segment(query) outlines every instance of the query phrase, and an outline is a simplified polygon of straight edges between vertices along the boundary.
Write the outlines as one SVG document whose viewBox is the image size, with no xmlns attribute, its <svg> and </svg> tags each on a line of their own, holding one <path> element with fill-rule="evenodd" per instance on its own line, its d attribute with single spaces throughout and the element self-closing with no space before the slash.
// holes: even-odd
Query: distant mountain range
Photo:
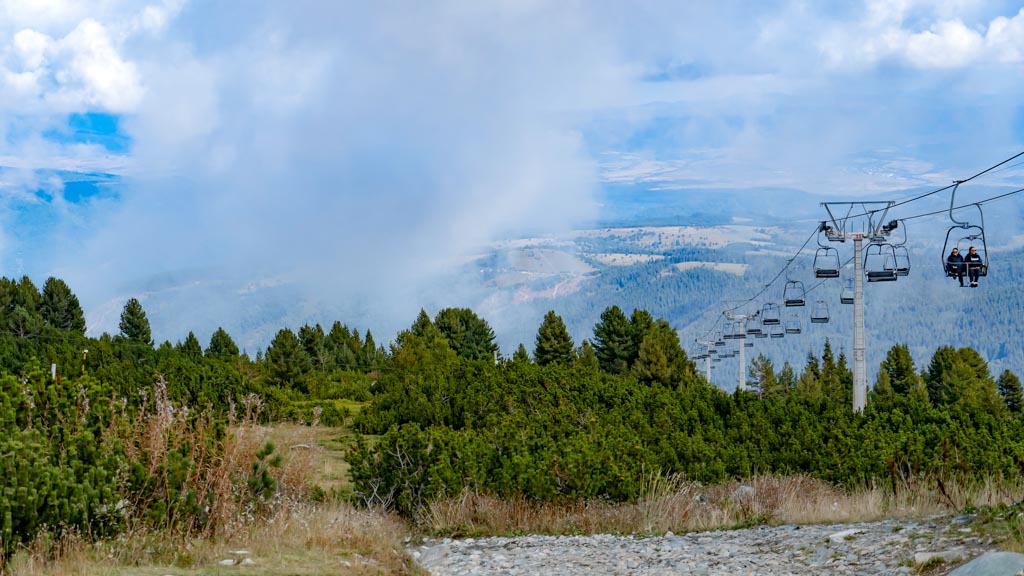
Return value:
<svg viewBox="0 0 1024 576">
<path fill-rule="evenodd" d="M 155 277 L 143 287 L 142 300 L 159 339 L 163 333 L 180 340 L 191 329 L 203 340 L 222 324 L 251 355 L 265 347 L 280 328 L 339 320 L 363 332 L 371 328 L 378 343 L 386 343 L 411 323 L 420 307 L 432 315 L 442 307 L 470 307 L 493 325 L 503 354 L 510 355 L 521 342 L 530 350 L 545 311 L 554 310 L 563 317 L 577 345 L 591 333 L 603 309 L 614 304 L 628 312 L 641 307 L 677 326 L 685 349 L 692 352 L 695 340 L 713 334 L 725 308 L 751 312 L 767 302 L 778 302 L 787 279 L 801 281 L 808 292 L 808 307 L 784 311 L 803 320 L 802 334 L 778 340 L 757 340 L 746 358 L 763 353 L 779 365 L 787 361 L 801 366 L 809 352 L 819 353 L 827 337 L 836 349 L 850 355 L 852 310 L 839 303 L 840 279 L 818 285 L 812 275 L 816 222 L 825 216 L 819 199 L 798 191 L 661 191 L 640 193 L 622 187 L 610 190 L 600 226 L 555 236 L 515 238 L 495 243 L 460 268 L 449 271 L 421 289 L 415 302 L 357 301 L 331 302 L 329 298 L 313 297 L 302 283 L 285 275 L 267 278 L 225 280 L 209 269 Z M 1011 200 L 984 210 L 991 272 L 978 289 L 961 289 L 942 276 L 943 242 L 950 222 L 944 214 L 906 220 L 894 238 L 906 232 L 913 265 L 911 275 L 891 285 L 869 285 L 867 299 L 868 365 L 872 378 L 887 349 L 898 342 L 908 344 L 920 369 L 939 345 L 970 346 L 979 350 L 997 371 L 1005 368 L 1024 373 L 1022 284 L 1024 280 L 1020 202 Z M 115 330 L 123 298 L 88 312 L 92 331 Z M 893 211 L 891 218 L 904 218 L 942 209 L 942 198 L 933 198 Z M 723 387 L 734 387 L 739 367 L 723 361 L 714 378 Z M 829 307 L 830 323 L 809 324 L 810 307 L 821 299 Z M 851 244 L 836 244 L 844 261 L 852 257 Z M 803 250 L 784 275 L 779 272 L 802 246 Z M 775 283 L 756 299 L 746 303 L 774 279 Z"/>
</svg>

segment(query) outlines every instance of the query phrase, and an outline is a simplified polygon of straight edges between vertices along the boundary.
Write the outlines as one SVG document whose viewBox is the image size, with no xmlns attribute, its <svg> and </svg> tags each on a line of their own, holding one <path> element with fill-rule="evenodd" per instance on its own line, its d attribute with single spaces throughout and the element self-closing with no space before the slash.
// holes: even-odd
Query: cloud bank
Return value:
<svg viewBox="0 0 1024 576">
<path fill-rule="evenodd" d="M 238 288 L 252 281 L 289 284 L 298 299 L 325 302 L 342 312 L 387 316 L 386 331 L 408 323 L 425 302 L 469 307 L 481 296 L 479 283 L 454 271 L 490 242 L 515 234 L 557 232 L 592 221 L 608 183 L 672 190 L 785 187 L 832 195 L 887 192 L 932 185 L 1014 153 L 1024 131 L 1021 109 L 1024 11 L 1007 3 L 898 1 L 809 5 L 805 2 L 643 3 L 502 2 L 217 2 L 105 0 L 99 3 L 0 0 L 0 262 L 7 274 L 60 275 L 96 310 L 94 328 L 116 330 L 116 305 L 172 272 L 206 288 L 159 314 L 158 338 L 181 339 L 181 328 L 216 321 L 244 331 L 252 314 Z M 117 184 L 85 198 L 67 198 L 62 171 L 115 175 Z M 131 144 L 120 150 L 97 134 L 68 128 L 70 115 L 103 114 L 115 118 L 113 134 Z M 25 205 L 39 206 L 46 218 L 25 219 Z M 297 320 L 318 314 L 314 309 L 294 313 Z"/>
</svg>

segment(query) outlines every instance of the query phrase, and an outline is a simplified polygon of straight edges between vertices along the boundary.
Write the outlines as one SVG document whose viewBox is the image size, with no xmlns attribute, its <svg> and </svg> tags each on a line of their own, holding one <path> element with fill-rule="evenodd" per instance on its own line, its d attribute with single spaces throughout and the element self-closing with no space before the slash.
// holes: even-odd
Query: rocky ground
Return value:
<svg viewBox="0 0 1024 576">
<path fill-rule="evenodd" d="M 599 535 L 591 536 L 533 536 L 427 540 L 410 551 L 417 562 L 433 575 L 609 575 L 701 575 L 714 576 L 843 574 L 870 575 L 911 574 L 926 568 L 929 575 L 945 574 L 983 553 L 998 549 L 992 538 L 974 527 L 970 516 L 906 520 L 890 520 L 849 524 L 800 526 L 791 525 L 649 537 Z"/>
</svg>

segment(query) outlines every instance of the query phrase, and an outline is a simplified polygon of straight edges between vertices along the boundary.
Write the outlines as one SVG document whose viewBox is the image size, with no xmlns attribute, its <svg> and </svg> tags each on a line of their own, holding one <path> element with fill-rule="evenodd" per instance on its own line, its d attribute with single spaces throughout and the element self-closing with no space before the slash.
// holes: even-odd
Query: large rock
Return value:
<svg viewBox="0 0 1024 576">
<path fill-rule="evenodd" d="M 1008 552 L 993 552 L 982 555 L 950 572 L 948 576 L 1015 576 L 1024 571 L 1024 554 Z"/>
</svg>

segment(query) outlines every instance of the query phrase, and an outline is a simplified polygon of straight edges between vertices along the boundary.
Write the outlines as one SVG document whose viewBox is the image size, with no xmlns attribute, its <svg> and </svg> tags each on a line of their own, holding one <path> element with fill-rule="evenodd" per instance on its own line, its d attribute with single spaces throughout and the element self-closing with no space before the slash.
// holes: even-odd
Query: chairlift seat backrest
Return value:
<svg viewBox="0 0 1024 576">
<path fill-rule="evenodd" d="M 784 305 L 787 307 L 798 307 L 805 306 L 806 291 L 802 282 L 795 280 L 789 280 L 784 287 L 783 295 Z"/>
<path fill-rule="evenodd" d="M 816 278 L 838 278 L 840 275 L 840 263 L 838 251 L 834 248 L 823 246 L 816 250 L 813 265 L 814 273 Z"/>
</svg>

